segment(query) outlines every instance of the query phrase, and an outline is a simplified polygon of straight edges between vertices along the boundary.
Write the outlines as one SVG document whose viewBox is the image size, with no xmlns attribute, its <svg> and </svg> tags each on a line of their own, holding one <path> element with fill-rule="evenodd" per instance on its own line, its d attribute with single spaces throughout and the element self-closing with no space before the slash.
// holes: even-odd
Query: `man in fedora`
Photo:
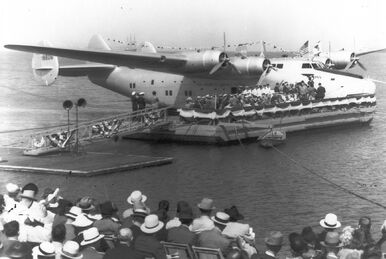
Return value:
<svg viewBox="0 0 386 259">
<path fill-rule="evenodd" d="M 38 245 L 32 249 L 32 253 L 33 259 L 55 259 L 56 255 L 56 253 L 55 248 L 53 244 L 49 242 L 43 242 Z"/>
<path fill-rule="evenodd" d="M 331 231 L 326 233 L 325 240 L 321 241 L 320 243 L 324 249 L 324 254 L 323 252 L 322 258 L 329 258 L 333 259 L 334 258 L 338 258 L 338 253 L 339 251 L 342 247 L 343 246 L 340 241 L 338 232 Z"/>
<path fill-rule="evenodd" d="M 169 228 L 167 234 L 167 242 L 182 243 L 192 245 L 194 245 L 196 241 L 196 235 L 192 232 L 189 229 L 189 225 L 190 226 L 193 220 L 193 212 L 191 208 L 189 207 L 185 207 L 187 208 L 182 208 L 177 214 L 177 216 L 181 224 L 180 226 Z"/>
<path fill-rule="evenodd" d="M 215 208 L 213 205 L 214 201 L 212 199 L 208 198 L 203 198 L 199 204 L 197 204 L 197 208 L 198 207 L 200 212 L 200 216 L 198 218 L 194 219 L 192 224 L 191 227 L 191 231 L 196 233 L 201 231 L 208 230 L 212 229 L 214 226 L 213 220 L 212 222 L 211 217 L 212 212 Z"/>
<path fill-rule="evenodd" d="M 214 223 L 215 227 L 210 230 L 205 230 L 197 234 L 197 246 L 212 248 L 220 249 L 225 257 L 231 249 L 231 244 L 230 239 L 226 238 L 222 233 L 223 229 L 224 229 L 229 221 L 229 215 L 223 212 L 217 212 L 215 216 L 212 219 Z"/>
<path fill-rule="evenodd" d="M 269 236 L 264 239 L 267 250 L 263 253 L 259 255 L 260 259 L 272 259 L 277 258 L 277 255 L 280 250 L 281 250 L 283 242 L 283 236 L 281 232 L 277 231 L 274 231 L 270 232 Z"/>
<path fill-rule="evenodd" d="M 78 243 L 70 240 L 65 242 L 61 250 L 59 251 L 60 259 L 82 259 L 83 257 L 82 253 L 80 253 L 80 247 Z"/>
<path fill-rule="evenodd" d="M 117 241 L 118 241 L 115 246 L 115 247 L 107 251 L 103 259 L 125 259 L 129 258 L 134 259 L 141 259 L 145 257 L 135 250 L 134 249 L 132 244 L 133 242 L 133 236 L 132 231 L 128 228 L 123 228 L 119 230 L 119 233 L 117 237 Z"/>
<path fill-rule="evenodd" d="M 117 213 L 118 209 L 114 203 L 110 201 L 106 201 L 106 202 L 100 204 L 99 207 L 102 217 L 102 219 L 95 221 L 93 225 L 98 229 L 100 233 L 105 235 L 105 239 L 108 240 L 106 239 L 112 240 L 118 233 L 118 231 L 121 225 L 118 218 Z"/>
<path fill-rule="evenodd" d="M 332 232 L 337 231 L 337 229 L 341 227 L 341 223 L 338 220 L 336 215 L 332 213 L 327 213 L 324 219 L 320 220 L 320 225 L 323 229 L 323 231 L 317 235 L 317 242 L 315 246 L 316 251 L 321 249 L 321 242 L 324 241 L 328 232 Z"/>
<path fill-rule="evenodd" d="M 66 221 L 64 225 L 66 229 L 66 234 L 65 241 L 72 240 L 76 237 L 75 232 L 75 228 L 72 224 L 75 220 L 77 216 L 78 216 L 83 213 L 82 212 L 81 208 L 80 208 L 76 206 L 72 206 L 68 212 L 66 214 L 65 212 Z"/>
<path fill-rule="evenodd" d="M 158 216 L 154 214 L 151 214 L 145 217 L 144 223 L 143 223 L 140 228 L 143 234 L 137 237 L 134 243 L 135 250 L 139 251 L 143 256 L 148 257 L 153 257 L 156 259 L 166 259 L 166 255 L 162 245 L 155 235 L 164 227 L 164 223 L 158 219 Z"/>
<path fill-rule="evenodd" d="M 78 242 L 80 245 L 83 240 L 83 232 L 92 227 L 93 223 L 93 221 L 88 218 L 85 214 L 82 214 L 78 215 L 72 223 L 71 223 L 74 228 L 74 230 L 75 238 L 72 240 Z"/>
<path fill-rule="evenodd" d="M 104 254 L 101 250 L 101 240 L 103 239 L 104 235 L 100 234 L 97 228 L 95 226 L 83 231 L 83 239 L 80 244 L 82 248 L 83 259 L 102 259 L 104 255 Z"/>
<path fill-rule="evenodd" d="M 8 215 L 8 216 L 11 220 L 16 219 L 18 218 L 22 220 L 21 217 L 25 219 L 25 218 L 34 213 L 34 211 L 39 210 L 40 210 L 40 208 L 39 203 L 38 203 L 36 198 L 38 191 L 38 187 L 33 183 L 28 183 L 23 187 L 21 192 L 19 196 L 20 196 L 20 202 L 16 205 L 15 209 L 11 210 Z"/>
</svg>

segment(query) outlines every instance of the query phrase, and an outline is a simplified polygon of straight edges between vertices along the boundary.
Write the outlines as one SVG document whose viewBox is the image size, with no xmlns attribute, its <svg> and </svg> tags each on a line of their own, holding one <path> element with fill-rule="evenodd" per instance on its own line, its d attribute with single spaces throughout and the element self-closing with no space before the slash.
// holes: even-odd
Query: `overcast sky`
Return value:
<svg viewBox="0 0 386 259">
<path fill-rule="evenodd" d="M 92 34 L 98 33 L 105 37 L 123 40 L 134 34 L 137 40 L 147 40 L 157 45 L 191 47 L 208 47 L 222 44 L 222 33 L 226 31 L 228 44 L 263 40 L 274 43 L 286 50 L 298 49 L 307 38 L 313 43 L 321 39 L 326 50 L 330 40 L 333 49 L 354 48 L 354 37 L 356 49 L 386 47 L 386 0 L 299 0 L 293 1 L 281 0 L 150 0 L 6 0 L 0 0 L 0 42 L 1 46 L 7 43 L 23 43 L 34 44 L 43 39 L 51 41 L 53 44 L 68 47 L 85 47 Z"/>
</svg>

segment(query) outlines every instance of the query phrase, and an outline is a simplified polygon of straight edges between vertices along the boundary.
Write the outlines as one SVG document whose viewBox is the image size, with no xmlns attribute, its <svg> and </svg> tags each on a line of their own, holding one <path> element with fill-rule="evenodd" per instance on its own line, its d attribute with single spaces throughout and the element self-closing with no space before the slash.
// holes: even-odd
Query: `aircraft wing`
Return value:
<svg viewBox="0 0 386 259">
<path fill-rule="evenodd" d="M 159 71 L 177 72 L 181 72 L 180 67 L 184 65 L 187 61 L 187 59 L 184 55 L 178 54 L 142 53 L 144 52 L 119 52 L 100 50 L 72 49 L 27 45 L 6 45 L 3 47 L 10 49 L 34 53 L 46 54 L 56 56 L 88 61 L 111 65 L 126 66 L 132 68 L 136 68 Z"/>
<path fill-rule="evenodd" d="M 60 66 L 59 69 L 59 75 L 64 76 L 68 76 L 72 77 L 77 76 L 86 76 L 94 72 L 100 72 L 109 71 L 113 70 L 116 66 L 115 65 L 97 64 L 79 64 L 81 65 L 76 65 Z M 41 69 L 43 68 L 38 68 Z"/>
<path fill-rule="evenodd" d="M 372 51 L 360 52 L 356 52 L 356 56 L 361 56 L 377 52 L 380 52 L 386 50 L 386 48 L 382 48 L 384 49 L 370 50 Z"/>
</svg>

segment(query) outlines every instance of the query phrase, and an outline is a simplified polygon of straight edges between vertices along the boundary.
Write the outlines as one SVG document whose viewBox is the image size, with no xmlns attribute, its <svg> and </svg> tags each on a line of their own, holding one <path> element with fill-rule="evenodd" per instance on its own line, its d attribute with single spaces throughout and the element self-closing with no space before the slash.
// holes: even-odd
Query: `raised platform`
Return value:
<svg viewBox="0 0 386 259">
<path fill-rule="evenodd" d="M 0 163 L 0 171 L 8 171 L 26 173 L 33 173 L 80 176 L 92 176 L 126 171 L 146 167 L 157 166 L 172 163 L 173 158 L 169 157 L 154 157 L 128 154 L 90 151 L 81 153 L 64 152 L 37 157 L 23 156 L 21 149 L 0 149 L 0 155 L 4 161 Z"/>
</svg>

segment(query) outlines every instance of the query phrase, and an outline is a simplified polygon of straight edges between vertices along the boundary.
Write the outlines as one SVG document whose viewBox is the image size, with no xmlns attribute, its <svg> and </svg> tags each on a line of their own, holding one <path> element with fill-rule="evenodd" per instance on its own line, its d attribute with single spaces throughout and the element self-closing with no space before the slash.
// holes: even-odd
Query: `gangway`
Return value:
<svg viewBox="0 0 386 259">
<path fill-rule="evenodd" d="M 133 112 L 126 113 L 91 121 L 83 122 L 72 128 L 68 127 L 58 127 L 43 131 L 33 133 L 30 137 L 27 147 L 22 154 L 36 156 L 53 152 L 68 151 L 74 150 L 78 151 L 79 145 L 84 145 L 96 141 L 114 137 L 131 133 L 147 128 L 158 127 L 156 126 L 167 124 L 167 110 L 171 107 L 167 107 L 163 108 L 147 108 Z"/>
</svg>

